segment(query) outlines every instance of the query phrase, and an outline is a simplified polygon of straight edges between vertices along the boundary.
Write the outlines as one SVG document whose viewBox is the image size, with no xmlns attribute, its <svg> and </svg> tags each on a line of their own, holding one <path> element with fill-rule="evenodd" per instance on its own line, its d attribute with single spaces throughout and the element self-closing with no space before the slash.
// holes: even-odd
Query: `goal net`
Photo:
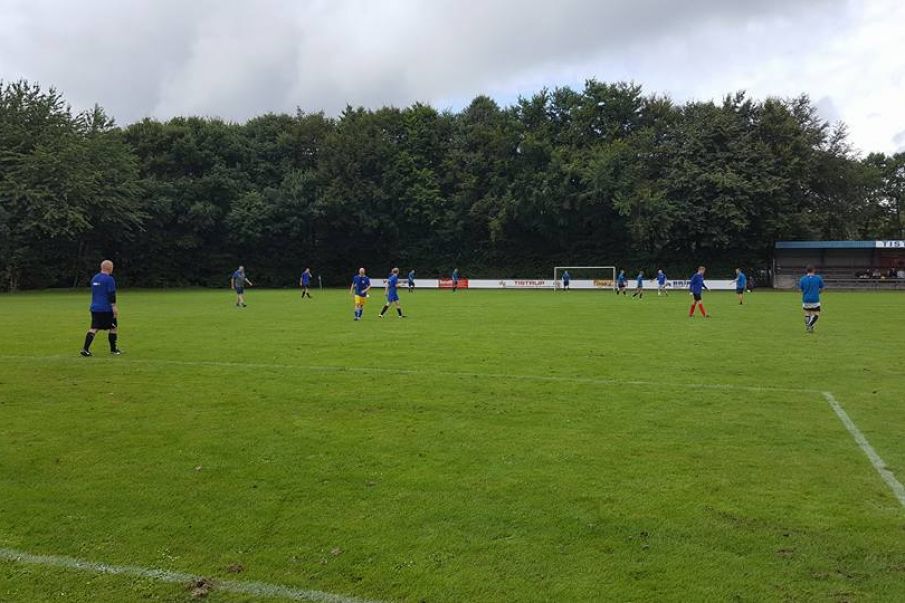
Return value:
<svg viewBox="0 0 905 603">
<path fill-rule="evenodd" d="M 565 288 L 572 289 L 611 290 L 615 289 L 616 270 L 615 266 L 558 266 L 554 268 L 554 291 L 559 291 Z M 567 286 L 564 277 L 567 276 L 568 284 Z"/>
</svg>

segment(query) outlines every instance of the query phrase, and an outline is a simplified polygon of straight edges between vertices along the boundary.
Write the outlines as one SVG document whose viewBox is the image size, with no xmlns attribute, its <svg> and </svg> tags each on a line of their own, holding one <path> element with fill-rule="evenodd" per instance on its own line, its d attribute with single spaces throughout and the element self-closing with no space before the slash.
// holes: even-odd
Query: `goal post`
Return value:
<svg viewBox="0 0 905 603">
<path fill-rule="evenodd" d="M 553 273 L 554 291 L 561 291 L 564 287 L 563 274 L 568 271 L 570 279 L 569 289 L 614 290 L 616 285 L 616 268 L 612 266 L 556 266 Z"/>
</svg>

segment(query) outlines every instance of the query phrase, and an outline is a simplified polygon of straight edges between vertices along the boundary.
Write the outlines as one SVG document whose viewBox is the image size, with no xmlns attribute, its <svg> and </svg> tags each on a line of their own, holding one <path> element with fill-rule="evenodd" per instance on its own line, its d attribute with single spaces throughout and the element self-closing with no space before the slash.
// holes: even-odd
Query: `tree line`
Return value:
<svg viewBox="0 0 905 603">
<path fill-rule="evenodd" d="M 842 125 L 823 122 L 808 97 L 753 99 L 740 92 L 718 101 L 677 103 L 630 83 L 589 82 L 581 89 L 544 89 L 505 108 L 481 95 L 460 111 L 441 111 L 424 104 L 373 109 L 349 107 L 335 118 L 319 113 L 265 114 L 240 124 L 213 118 L 179 117 L 164 121 L 147 119 L 121 128 L 99 107 L 75 114 L 59 92 L 24 81 L 0 83 L 0 289 L 83 286 L 102 257 L 116 261 L 118 278 L 131 286 L 222 286 L 234 267 L 243 263 L 257 284 L 291 286 L 306 265 L 327 284 L 342 284 L 362 264 L 378 274 L 396 265 L 425 277 L 449 273 L 455 265 L 467 276 L 528 277 L 547 274 L 553 265 L 608 264 L 686 273 L 700 261 L 725 270 L 737 264 L 753 268 L 769 265 L 774 241 L 784 239 L 905 238 L 905 153 L 856 155 Z"/>
</svg>

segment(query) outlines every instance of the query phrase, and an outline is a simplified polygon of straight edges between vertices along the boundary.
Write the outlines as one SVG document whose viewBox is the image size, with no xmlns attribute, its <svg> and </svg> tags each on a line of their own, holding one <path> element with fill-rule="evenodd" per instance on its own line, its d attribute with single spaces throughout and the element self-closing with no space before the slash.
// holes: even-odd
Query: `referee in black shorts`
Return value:
<svg viewBox="0 0 905 603">
<path fill-rule="evenodd" d="M 118 311 L 116 303 L 116 286 L 112 274 L 114 266 L 112 261 L 104 260 L 100 266 L 100 272 L 91 279 L 92 295 L 92 300 L 90 308 L 91 314 L 91 326 L 86 335 L 81 355 L 85 357 L 91 357 L 90 347 L 98 330 L 107 330 L 111 355 L 119 355 L 123 353 L 117 346 L 117 327 Z"/>
</svg>

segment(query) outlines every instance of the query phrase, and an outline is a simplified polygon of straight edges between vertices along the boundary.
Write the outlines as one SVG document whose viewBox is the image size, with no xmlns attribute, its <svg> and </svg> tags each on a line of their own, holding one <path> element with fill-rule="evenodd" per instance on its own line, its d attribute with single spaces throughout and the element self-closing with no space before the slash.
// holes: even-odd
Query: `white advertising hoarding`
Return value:
<svg viewBox="0 0 905 603">
<path fill-rule="evenodd" d="M 562 282 L 549 279 L 470 279 L 462 278 L 459 282 L 459 289 L 550 289 L 562 287 Z M 613 290 L 613 282 L 609 279 L 571 279 L 569 288 L 579 290 Z M 705 283 L 710 290 L 735 290 L 735 280 L 710 280 L 705 278 Z M 441 281 L 437 279 L 427 279 L 415 278 L 416 288 L 427 289 L 441 288 Z M 670 290 L 687 290 L 689 280 L 668 280 L 667 285 Z M 377 289 L 383 289 L 387 283 L 385 278 L 372 278 L 372 288 Z M 644 280 L 644 290 L 657 290 L 657 284 L 655 280 Z M 407 289 L 407 281 L 400 277 L 399 284 L 399 289 Z M 634 289 L 636 285 L 635 279 L 629 279 L 626 289 Z M 443 288 L 449 288 L 448 279 L 444 279 Z"/>
</svg>

